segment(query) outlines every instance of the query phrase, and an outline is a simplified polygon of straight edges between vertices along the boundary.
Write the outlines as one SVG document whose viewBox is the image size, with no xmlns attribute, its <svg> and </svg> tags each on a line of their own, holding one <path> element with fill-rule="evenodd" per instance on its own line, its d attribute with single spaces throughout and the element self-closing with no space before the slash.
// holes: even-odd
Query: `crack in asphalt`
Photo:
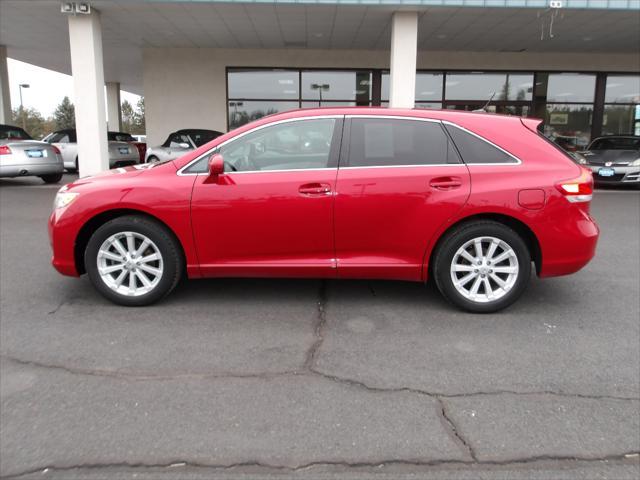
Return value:
<svg viewBox="0 0 640 480">
<path fill-rule="evenodd" d="M 188 373 L 164 375 L 123 372 L 119 369 L 113 370 L 77 368 L 22 359 L 4 354 L 0 355 L 0 359 L 31 367 L 61 370 L 70 374 L 103 377 L 134 381 L 163 381 L 197 379 L 270 379 L 293 376 L 313 376 L 351 387 L 379 393 L 406 393 L 426 396 L 437 401 L 440 407 L 439 412 L 444 424 L 462 450 L 470 456 L 471 460 L 461 460 L 443 459 L 427 461 L 391 459 L 374 462 L 318 461 L 294 466 L 271 464 L 255 461 L 251 461 L 228 464 L 208 464 L 176 460 L 163 464 L 128 463 L 84 464 L 62 467 L 48 466 L 0 477 L 2 479 L 15 479 L 49 470 L 64 471 L 79 469 L 129 468 L 173 468 L 181 466 L 230 470 L 245 467 L 252 467 L 291 472 L 322 466 L 342 466 L 350 468 L 367 467 L 379 467 L 387 465 L 427 466 L 448 465 L 482 465 L 493 466 L 523 464 L 541 461 L 570 461 L 599 462 L 603 461 L 626 460 L 630 456 L 637 457 L 640 452 L 630 452 L 600 457 L 560 456 L 540 456 L 517 458 L 500 461 L 479 460 L 472 445 L 461 433 L 458 427 L 449 415 L 444 399 L 480 396 L 509 395 L 547 395 L 598 400 L 640 401 L 640 397 L 630 397 L 607 395 L 591 395 L 550 390 L 534 391 L 524 391 L 502 390 L 455 393 L 432 392 L 410 387 L 385 387 L 373 386 L 361 381 L 323 372 L 317 368 L 316 361 L 325 336 L 325 329 L 327 322 L 326 306 L 328 301 L 327 282 L 323 280 L 318 291 L 317 310 L 313 325 L 314 341 L 306 353 L 302 369 L 271 372 L 243 373 L 224 372 L 208 373 Z M 56 308 L 47 314 L 55 314 L 69 300 L 63 300 Z M 370 287 L 371 294 L 376 296 L 375 291 Z"/>
<path fill-rule="evenodd" d="M 311 371 L 314 365 L 320 347 L 324 339 L 324 327 L 326 324 L 327 282 L 322 279 L 318 294 L 316 319 L 314 323 L 314 333 L 315 339 L 307 353 L 304 364 L 304 369 Z"/>
<path fill-rule="evenodd" d="M 477 463 L 478 459 L 474 449 L 470 443 L 464 437 L 455 423 L 447 413 L 446 405 L 442 397 L 437 399 L 441 409 L 441 415 L 452 433 L 457 442 L 461 447 L 463 451 L 466 451 L 472 459 Z"/>
<path fill-rule="evenodd" d="M 249 467 L 255 467 L 269 470 L 291 472 L 296 472 L 318 467 L 377 468 L 388 466 L 503 466 L 525 465 L 543 461 L 566 462 L 608 462 L 636 460 L 640 452 L 627 452 L 598 457 L 564 456 L 545 455 L 529 457 L 520 457 L 501 461 L 483 460 L 476 460 L 470 461 L 447 459 L 420 461 L 416 460 L 387 459 L 374 462 L 326 461 L 317 461 L 296 465 L 289 465 L 273 464 L 257 461 L 236 462 L 228 464 L 192 462 L 178 459 L 165 463 L 124 462 L 112 463 L 92 463 L 63 466 L 49 465 L 3 476 L 0 479 L 6 480 L 17 479 L 24 476 L 38 474 L 47 471 L 95 470 L 111 468 L 129 468 L 133 469 L 142 468 L 148 469 L 155 468 L 170 468 L 185 467 L 227 470 Z"/>
</svg>

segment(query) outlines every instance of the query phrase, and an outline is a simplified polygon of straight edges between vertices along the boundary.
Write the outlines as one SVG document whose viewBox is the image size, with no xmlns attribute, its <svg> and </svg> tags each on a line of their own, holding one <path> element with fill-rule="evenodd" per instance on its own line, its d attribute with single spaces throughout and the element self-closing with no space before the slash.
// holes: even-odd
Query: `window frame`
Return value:
<svg viewBox="0 0 640 480">
<path fill-rule="evenodd" d="M 328 166 L 320 168 L 287 169 L 275 170 L 225 171 L 224 175 L 252 174 L 284 172 L 309 171 L 334 170 L 338 169 L 338 156 L 344 136 L 344 115 L 316 115 L 310 116 L 289 118 L 263 124 L 241 133 L 230 138 L 203 153 L 178 170 L 177 176 L 191 176 L 208 175 L 208 172 L 187 172 L 186 170 L 204 158 L 216 153 L 224 146 L 245 136 L 266 128 L 286 123 L 314 120 L 331 119 L 335 119 L 334 130 L 329 155 Z"/>
</svg>

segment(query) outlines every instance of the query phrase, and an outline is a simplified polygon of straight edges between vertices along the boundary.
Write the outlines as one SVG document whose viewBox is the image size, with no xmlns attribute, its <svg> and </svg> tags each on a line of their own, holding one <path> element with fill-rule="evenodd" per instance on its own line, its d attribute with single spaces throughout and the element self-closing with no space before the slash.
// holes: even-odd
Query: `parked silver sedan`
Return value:
<svg viewBox="0 0 640 480">
<path fill-rule="evenodd" d="M 56 183 L 61 180 L 64 170 L 62 156 L 57 148 L 44 142 L 33 140 L 22 128 L 6 125 L 0 125 L 0 177 L 38 176 L 46 183 Z"/>
<path fill-rule="evenodd" d="M 193 150 L 223 134 L 217 131 L 202 129 L 184 129 L 171 133 L 163 144 L 159 146 L 148 148 L 146 154 L 146 162 L 154 162 L 171 160 L 175 159 L 192 150 Z"/>
<path fill-rule="evenodd" d="M 70 171 L 74 172 L 78 171 L 78 154 L 77 135 L 75 129 L 64 129 L 52 133 L 46 136 L 43 140 L 50 144 L 54 145 L 61 151 L 64 162 L 64 168 Z M 115 168 L 133 165 L 140 163 L 139 153 L 136 146 L 124 141 L 108 141 L 109 164 L 110 168 Z"/>
</svg>

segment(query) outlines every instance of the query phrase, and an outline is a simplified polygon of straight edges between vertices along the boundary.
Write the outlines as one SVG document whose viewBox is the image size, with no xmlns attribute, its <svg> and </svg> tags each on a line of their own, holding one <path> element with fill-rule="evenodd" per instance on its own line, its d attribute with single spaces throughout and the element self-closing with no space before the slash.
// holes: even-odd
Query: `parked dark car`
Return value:
<svg viewBox="0 0 640 480">
<path fill-rule="evenodd" d="M 593 173 L 595 184 L 634 185 L 636 188 L 640 187 L 640 136 L 606 136 L 594 139 L 585 151 L 581 153 L 583 158 L 578 160 L 579 163 L 589 167 Z"/>
</svg>

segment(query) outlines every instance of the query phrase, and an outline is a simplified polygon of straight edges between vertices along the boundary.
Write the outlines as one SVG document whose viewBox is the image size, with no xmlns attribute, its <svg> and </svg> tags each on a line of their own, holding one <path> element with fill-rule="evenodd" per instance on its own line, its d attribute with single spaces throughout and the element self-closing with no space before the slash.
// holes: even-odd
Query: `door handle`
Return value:
<svg viewBox="0 0 640 480">
<path fill-rule="evenodd" d="M 431 180 L 429 184 L 432 188 L 440 190 L 449 190 L 458 188 L 462 186 L 462 182 L 460 178 L 455 176 L 453 177 L 438 177 Z"/>
<path fill-rule="evenodd" d="M 300 186 L 298 190 L 300 194 L 307 196 L 314 196 L 331 195 L 331 186 L 327 184 L 321 183 L 311 183 L 305 184 Z"/>
</svg>

